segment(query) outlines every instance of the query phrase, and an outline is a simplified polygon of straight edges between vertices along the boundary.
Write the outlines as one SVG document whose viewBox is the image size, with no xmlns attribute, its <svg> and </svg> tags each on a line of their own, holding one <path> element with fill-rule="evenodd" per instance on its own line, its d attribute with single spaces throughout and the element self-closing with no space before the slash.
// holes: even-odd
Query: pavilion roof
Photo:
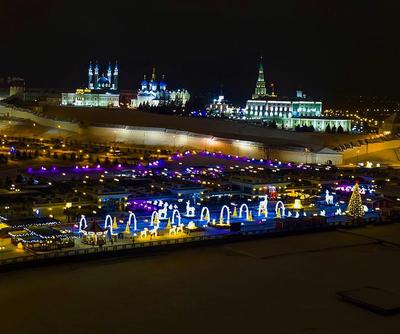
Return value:
<svg viewBox="0 0 400 334">
<path fill-rule="evenodd" d="M 105 232 L 106 230 L 106 229 L 99 226 L 99 224 L 94 221 L 90 222 L 89 222 L 87 227 L 83 229 L 83 231 L 88 232 L 98 233 L 99 232 Z"/>
</svg>

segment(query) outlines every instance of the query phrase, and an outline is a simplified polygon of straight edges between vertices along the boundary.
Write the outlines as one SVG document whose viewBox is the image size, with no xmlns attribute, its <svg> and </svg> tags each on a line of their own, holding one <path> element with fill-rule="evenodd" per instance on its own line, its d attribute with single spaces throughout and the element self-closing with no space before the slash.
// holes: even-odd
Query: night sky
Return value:
<svg viewBox="0 0 400 334">
<path fill-rule="evenodd" d="M 150 73 L 152 66 L 156 66 L 159 74 L 164 73 L 171 88 L 185 87 L 195 94 L 218 93 L 221 85 L 227 98 L 236 102 L 242 102 L 250 96 L 255 85 L 259 56 L 263 55 L 267 82 L 275 82 L 278 95 L 292 95 L 296 89 L 302 89 L 312 96 L 320 98 L 330 98 L 341 95 L 383 95 L 400 98 L 399 82 L 400 74 L 400 30 L 398 21 L 399 1 L 320 1 L 316 0 L 236 1 L 219 0 L 185 1 L 178 0 L 166 1 L 99 1 L 0 0 L 1 55 L 0 76 L 15 75 L 25 77 L 28 87 L 74 88 L 85 84 L 88 60 L 97 60 L 105 65 L 110 60 L 119 60 L 121 89 L 136 89 L 143 73 Z"/>
</svg>

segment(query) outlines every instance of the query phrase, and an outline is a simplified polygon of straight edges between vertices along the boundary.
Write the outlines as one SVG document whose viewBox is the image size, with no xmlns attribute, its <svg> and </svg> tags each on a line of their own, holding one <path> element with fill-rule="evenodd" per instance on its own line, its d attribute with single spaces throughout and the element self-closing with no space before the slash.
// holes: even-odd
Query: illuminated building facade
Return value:
<svg viewBox="0 0 400 334">
<path fill-rule="evenodd" d="M 291 99 L 283 98 L 279 98 L 275 93 L 273 84 L 271 84 L 271 92 L 267 91 L 262 63 L 260 63 L 256 87 L 252 99 L 247 101 L 245 110 L 242 118 L 248 120 L 260 120 L 266 122 L 274 122 L 279 127 L 290 130 L 299 127 L 309 127 L 316 131 L 325 131 L 328 129 L 339 130 L 345 132 L 351 132 L 351 121 L 347 119 L 328 119 L 323 117 L 322 112 L 322 102 L 310 100 L 306 96 L 302 91 L 297 91 L 296 97 Z"/>
<path fill-rule="evenodd" d="M 233 105 L 227 101 L 222 93 L 217 97 L 219 98 L 214 99 L 210 105 L 208 107 L 208 111 L 211 115 L 215 117 L 230 118 L 236 118 L 235 116 L 239 115 L 242 111 L 241 108 L 239 108 Z"/>
<path fill-rule="evenodd" d="M 146 74 L 141 82 L 140 88 L 138 91 L 136 99 L 132 99 L 131 106 L 136 108 L 144 105 L 149 106 L 159 106 L 174 103 L 174 104 L 184 106 L 190 98 L 190 95 L 186 89 L 171 91 L 167 90 L 167 83 L 163 74 L 162 79 L 159 83 L 156 79 L 156 72 L 154 67 L 153 70 L 150 81 L 146 81 Z"/>
<path fill-rule="evenodd" d="M 119 75 L 118 65 L 116 62 L 113 70 L 110 62 L 106 74 L 99 75 L 99 67 L 97 61 L 93 69 L 91 61 L 88 70 L 88 84 L 86 89 L 78 89 L 72 93 L 62 93 L 61 105 L 83 106 L 90 107 L 119 107 L 118 79 Z"/>
</svg>

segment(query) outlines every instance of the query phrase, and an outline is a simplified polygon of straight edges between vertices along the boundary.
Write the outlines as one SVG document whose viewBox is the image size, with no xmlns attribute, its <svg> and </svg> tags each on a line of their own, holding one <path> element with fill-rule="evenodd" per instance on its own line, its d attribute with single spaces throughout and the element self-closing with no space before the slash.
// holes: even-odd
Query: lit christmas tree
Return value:
<svg viewBox="0 0 400 334">
<path fill-rule="evenodd" d="M 168 220 L 167 224 L 166 229 L 171 229 L 172 227 L 171 219 L 169 217 Z"/>
<path fill-rule="evenodd" d="M 237 217 L 238 216 L 237 212 L 237 208 L 235 205 L 234 210 L 232 216 L 233 217 Z"/>
<path fill-rule="evenodd" d="M 353 190 L 348 206 L 347 210 L 349 215 L 355 218 L 359 218 L 363 217 L 365 213 L 359 188 L 358 182 L 357 181 L 353 189 Z"/>
<path fill-rule="evenodd" d="M 127 221 L 126 227 L 124 233 L 126 234 L 130 234 L 131 233 L 130 229 L 130 225 Z"/>
</svg>

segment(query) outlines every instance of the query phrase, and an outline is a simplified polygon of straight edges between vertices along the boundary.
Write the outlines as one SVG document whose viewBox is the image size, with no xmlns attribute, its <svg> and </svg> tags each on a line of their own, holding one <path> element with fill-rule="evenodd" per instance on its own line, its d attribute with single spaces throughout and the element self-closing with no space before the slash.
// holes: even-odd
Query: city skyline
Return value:
<svg viewBox="0 0 400 334">
<path fill-rule="evenodd" d="M 82 69 L 87 67 L 88 59 L 97 60 L 101 63 L 118 60 L 124 75 L 119 79 L 123 89 L 134 89 L 145 72 L 155 66 L 164 74 L 173 85 L 180 84 L 197 94 L 216 94 L 222 85 L 226 97 L 236 102 L 246 100 L 251 94 L 257 75 L 255 69 L 262 55 L 264 59 L 265 77 L 267 82 L 274 82 L 278 95 L 292 95 L 297 88 L 323 99 L 343 95 L 381 95 L 399 98 L 396 86 L 399 68 L 396 60 L 399 54 L 398 39 L 394 25 L 395 2 L 387 1 L 383 4 L 375 4 L 371 1 L 362 2 L 362 7 L 355 2 L 344 5 L 322 5 L 315 2 L 300 3 L 292 1 L 286 1 L 280 4 L 267 2 L 251 1 L 245 5 L 236 2 L 222 1 L 212 5 L 206 1 L 201 4 L 177 1 L 154 1 L 152 13 L 144 4 L 116 3 L 110 13 L 103 9 L 110 5 L 106 2 L 84 3 L 75 8 L 74 2 L 46 1 L 34 5 L 22 3 L 19 7 L 2 4 L 1 25 L 3 29 L 14 21 L 13 29 L 4 36 L 3 46 L 7 46 L 0 69 L 1 76 L 14 75 L 25 77 L 28 87 L 48 87 L 69 88 L 85 82 L 86 78 L 81 77 Z"/>
</svg>

